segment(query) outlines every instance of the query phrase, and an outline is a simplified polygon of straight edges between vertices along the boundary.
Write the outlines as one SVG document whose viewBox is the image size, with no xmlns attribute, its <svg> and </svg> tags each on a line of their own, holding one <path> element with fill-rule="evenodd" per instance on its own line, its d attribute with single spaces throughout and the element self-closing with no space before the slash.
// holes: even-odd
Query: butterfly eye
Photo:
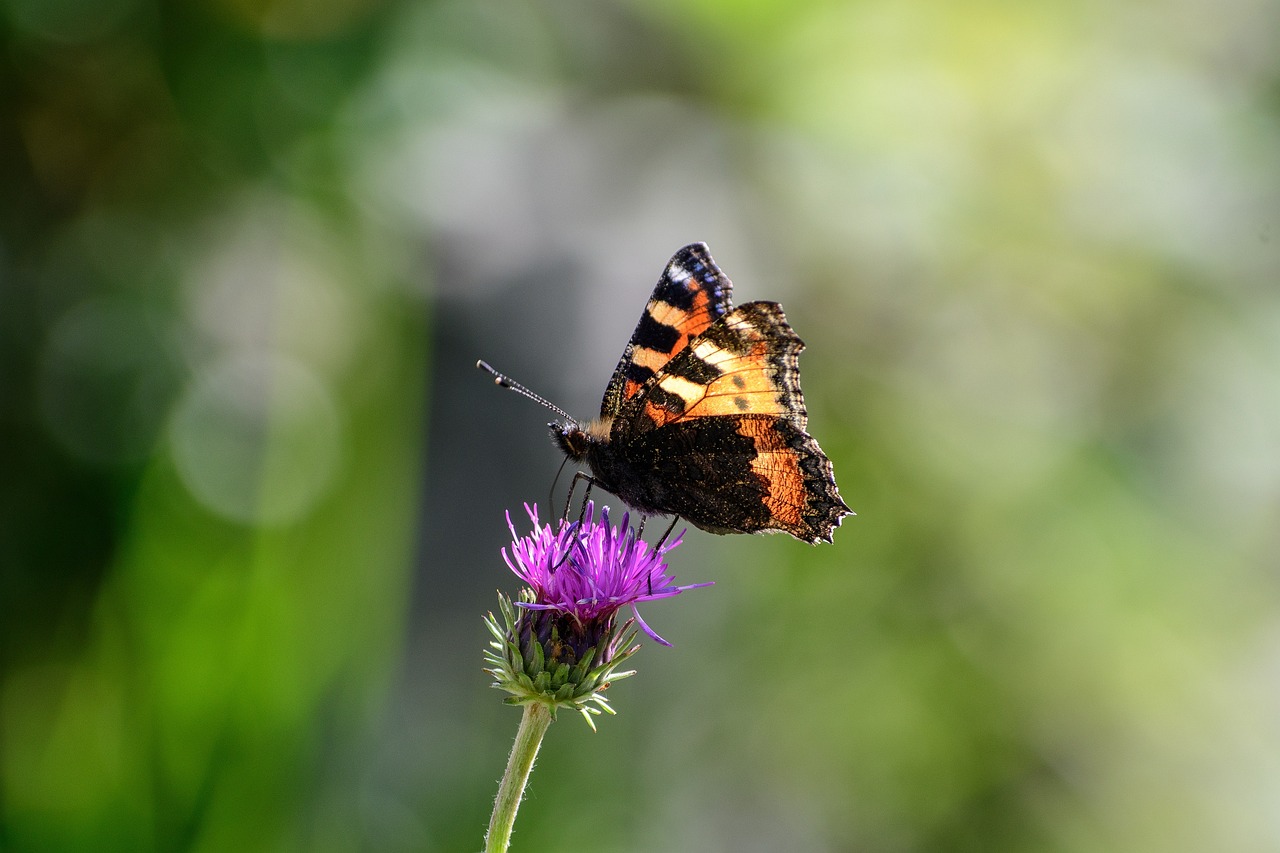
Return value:
<svg viewBox="0 0 1280 853">
<path fill-rule="evenodd" d="M 564 425 L 552 423 L 548 425 L 553 439 L 557 446 L 571 459 L 579 462 L 585 458 L 589 443 L 589 436 L 575 423 Z"/>
</svg>

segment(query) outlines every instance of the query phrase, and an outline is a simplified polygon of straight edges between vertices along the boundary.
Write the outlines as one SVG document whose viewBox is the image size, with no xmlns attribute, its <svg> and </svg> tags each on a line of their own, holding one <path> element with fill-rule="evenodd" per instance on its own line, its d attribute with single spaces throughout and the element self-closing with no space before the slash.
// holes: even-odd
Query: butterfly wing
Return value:
<svg viewBox="0 0 1280 853">
<path fill-rule="evenodd" d="M 799 382 L 798 355 L 805 345 L 788 324 L 779 304 L 754 301 L 734 309 L 694 338 L 627 399 L 611 431 L 615 450 L 638 471 L 645 471 L 646 494 L 636 496 L 637 502 L 679 515 L 712 532 L 785 532 L 807 542 L 828 541 L 843 515 L 851 513 L 837 492 L 831 462 L 807 430 L 807 414 Z"/>
<path fill-rule="evenodd" d="M 626 402 L 634 397 L 646 383 L 694 338 L 700 335 L 729 312 L 732 283 L 719 269 L 704 243 L 693 243 L 679 250 L 665 268 L 607 387 L 601 406 L 602 419 L 618 415 Z"/>
</svg>

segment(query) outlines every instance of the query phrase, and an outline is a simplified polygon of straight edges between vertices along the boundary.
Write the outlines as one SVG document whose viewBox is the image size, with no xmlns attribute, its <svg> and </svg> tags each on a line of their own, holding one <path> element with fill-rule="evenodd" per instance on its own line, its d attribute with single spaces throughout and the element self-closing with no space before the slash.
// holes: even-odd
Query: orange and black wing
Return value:
<svg viewBox="0 0 1280 853">
<path fill-rule="evenodd" d="M 807 542 L 830 541 L 832 532 L 849 510 L 838 493 L 830 460 L 807 431 L 808 419 L 799 381 L 798 356 L 804 346 L 775 302 L 752 302 L 734 309 L 693 339 L 630 396 L 612 427 L 613 449 L 637 470 L 649 472 L 647 502 L 714 532 L 785 532 Z"/>
<path fill-rule="evenodd" d="M 729 312 L 732 283 L 718 268 L 704 243 L 693 243 L 679 250 L 665 268 L 607 387 L 601 406 L 601 417 L 606 418 L 616 416 L 627 401 L 634 397 L 647 382 L 693 339 L 700 335 Z"/>
</svg>

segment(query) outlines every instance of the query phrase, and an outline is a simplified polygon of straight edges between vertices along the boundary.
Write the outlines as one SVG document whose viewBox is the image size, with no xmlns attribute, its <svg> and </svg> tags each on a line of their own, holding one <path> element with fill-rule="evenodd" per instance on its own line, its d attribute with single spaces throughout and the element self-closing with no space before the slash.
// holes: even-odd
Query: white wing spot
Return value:
<svg viewBox="0 0 1280 853">
<path fill-rule="evenodd" d="M 706 396 L 706 387 L 676 375 L 663 376 L 658 385 L 664 390 L 678 397 L 684 401 L 687 407 Z"/>
<path fill-rule="evenodd" d="M 693 354 L 709 366 L 715 367 L 721 364 L 739 358 L 733 352 L 719 347 L 707 341 L 701 341 L 693 346 Z"/>
<path fill-rule="evenodd" d="M 693 349 L 693 354 L 705 362 L 711 362 L 714 357 L 723 350 L 706 340 L 696 343 Z"/>
</svg>

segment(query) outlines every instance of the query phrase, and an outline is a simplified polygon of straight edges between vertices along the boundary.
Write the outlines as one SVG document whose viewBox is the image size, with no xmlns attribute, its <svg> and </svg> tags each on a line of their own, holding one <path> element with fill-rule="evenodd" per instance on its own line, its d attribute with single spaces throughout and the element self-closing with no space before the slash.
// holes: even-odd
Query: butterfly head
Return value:
<svg viewBox="0 0 1280 853">
<path fill-rule="evenodd" d="M 603 421 L 590 421 L 584 424 L 571 420 L 566 423 L 553 422 L 548 425 L 553 441 L 568 458 L 576 462 L 586 461 L 592 449 L 608 442 L 609 424 Z"/>
</svg>

